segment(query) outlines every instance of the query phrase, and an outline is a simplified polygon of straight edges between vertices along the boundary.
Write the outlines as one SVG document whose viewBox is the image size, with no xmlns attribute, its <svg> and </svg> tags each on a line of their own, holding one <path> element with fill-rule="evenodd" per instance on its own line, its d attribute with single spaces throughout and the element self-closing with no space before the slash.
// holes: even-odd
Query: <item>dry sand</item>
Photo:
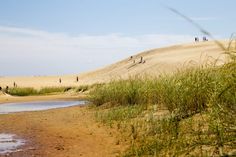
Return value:
<svg viewBox="0 0 236 157">
<path fill-rule="evenodd" d="M 121 61 L 97 70 L 90 72 L 80 74 L 57 76 L 42 76 L 20 77 L 0 77 L 0 86 L 4 87 L 8 86 L 12 87 L 15 81 L 19 87 L 31 87 L 38 88 L 52 86 L 77 86 L 87 84 L 99 83 L 103 82 L 107 82 L 114 79 L 125 78 L 134 75 L 143 75 L 148 74 L 157 76 L 163 72 L 170 73 L 181 67 L 186 64 L 195 66 L 200 64 L 207 60 L 218 59 L 222 61 L 219 64 L 225 61 L 226 57 L 221 49 L 212 41 L 207 42 L 191 43 L 188 44 L 178 45 L 146 51 L 136 55 L 131 60 L 129 55 L 128 58 Z M 146 62 L 142 64 L 137 64 L 139 63 L 141 55 Z M 79 76 L 79 82 L 76 82 L 76 77 Z M 59 78 L 62 78 L 62 83 L 59 83 Z M 223 44 L 227 44 L 228 42 L 222 41 Z"/>
</svg>

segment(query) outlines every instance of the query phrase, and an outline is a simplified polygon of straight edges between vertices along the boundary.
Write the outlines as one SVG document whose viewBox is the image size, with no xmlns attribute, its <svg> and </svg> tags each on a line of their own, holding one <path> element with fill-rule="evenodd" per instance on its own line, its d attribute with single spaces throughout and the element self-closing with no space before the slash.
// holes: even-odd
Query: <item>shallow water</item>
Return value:
<svg viewBox="0 0 236 157">
<path fill-rule="evenodd" d="M 27 102 L 15 103 L 11 103 L 1 104 L 0 107 L 0 114 L 6 114 L 18 112 L 33 111 L 38 111 L 52 109 L 66 107 L 74 106 L 79 105 L 83 105 L 87 102 L 83 101 L 43 101 L 39 102 Z"/>
<path fill-rule="evenodd" d="M 15 135 L 13 134 L 0 134 L 0 155 L 3 154 L 15 152 L 20 150 L 18 148 L 23 145 L 24 145 L 25 141 L 21 139 L 17 139 Z"/>
</svg>

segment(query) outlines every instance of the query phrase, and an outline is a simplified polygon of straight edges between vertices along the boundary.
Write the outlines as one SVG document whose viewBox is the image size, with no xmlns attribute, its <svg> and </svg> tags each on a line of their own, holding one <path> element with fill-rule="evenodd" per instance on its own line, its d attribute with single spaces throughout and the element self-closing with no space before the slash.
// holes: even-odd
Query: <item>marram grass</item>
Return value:
<svg viewBox="0 0 236 157">
<path fill-rule="evenodd" d="M 94 88 L 90 93 L 90 101 L 97 106 L 98 112 L 95 114 L 98 120 L 113 127 L 117 126 L 122 133 L 123 139 L 131 141 L 130 147 L 122 156 L 130 156 L 228 156 L 234 154 L 236 149 L 236 56 L 235 50 L 230 49 L 230 56 L 231 60 L 227 63 L 221 66 L 216 66 L 198 67 L 182 70 L 171 76 L 165 75 L 155 78 L 147 76 L 143 78 L 139 77 L 132 77 L 126 80 L 117 80 Z M 161 118 L 162 119 L 155 118 L 155 114 L 158 110 L 154 110 L 155 106 L 163 107 L 170 111 L 168 115 Z M 111 107 L 105 110 L 101 108 L 105 104 L 110 104 Z M 146 115 L 150 115 L 147 120 Z M 142 107 L 144 106 L 152 106 L 150 107 Z"/>
</svg>

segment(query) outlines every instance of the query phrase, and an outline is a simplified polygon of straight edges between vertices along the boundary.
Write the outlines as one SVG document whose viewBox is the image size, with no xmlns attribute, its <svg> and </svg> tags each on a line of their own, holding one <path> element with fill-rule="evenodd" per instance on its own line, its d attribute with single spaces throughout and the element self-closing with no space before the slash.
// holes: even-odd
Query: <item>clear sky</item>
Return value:
<svg viewBox="0 0 236 157">
<path fill-rule="evenodd" d="M 173 7 L 189 17 L 212 33 L 215 37 L 220 39 L 227 38 L 235 31 L 236 25 L 236 12 L 235 8 L 236 4 L 236 0 L 140 0 L 38 0 L 0 0 L 0 76 L 11 75 L 48 75 L 69 74 L 78 73 L 98 68 L 130 56 L 141 51 L 168 45 L 182 43 L 192 41 L 194 36 L 203 36 L 200 32 L 190 24 L 164 7 L 163 4 Z"/>
</svg>

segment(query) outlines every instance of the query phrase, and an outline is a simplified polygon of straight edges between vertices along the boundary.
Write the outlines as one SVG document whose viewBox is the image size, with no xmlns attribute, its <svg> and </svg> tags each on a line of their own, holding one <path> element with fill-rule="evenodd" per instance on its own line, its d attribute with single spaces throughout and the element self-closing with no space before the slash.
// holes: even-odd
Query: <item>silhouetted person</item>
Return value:
<svg viewBox="0 0 236 157">
<path fill-rule="evenodd" d="M 8 93 L 9 88 L 10 87 L 6 86 L 5 92 Z"/>
<path fill-rule="evenodd" d="M 79 80 L 78 75 L 76 78 L 77 83 Z"/>
<path fill-rule="evenodd" d="M 13 86 L 16 87 L 17 87 L 16 83 L 14 81 Z"/>
<path fill-rule="evenodd" d="M 62 82 L 60 77 L 59 79 L 59 83 L 61 83 Z"/>
<path fill-rule="evenodd" d="M 195 42 L 199 42 L 199 38 L 197 37 L 195 37 Z"/>
<path fill-rule="evenodd" d="M 143 61 L 143 57 L 141 55 L 140 62 L 138 63 L 142 63 Z"/>
<path fill-rule="evenodd" d="M 204 41 L 208 41 L 208 40 L 204 35 L 203 40 Z"/>
</svg>

